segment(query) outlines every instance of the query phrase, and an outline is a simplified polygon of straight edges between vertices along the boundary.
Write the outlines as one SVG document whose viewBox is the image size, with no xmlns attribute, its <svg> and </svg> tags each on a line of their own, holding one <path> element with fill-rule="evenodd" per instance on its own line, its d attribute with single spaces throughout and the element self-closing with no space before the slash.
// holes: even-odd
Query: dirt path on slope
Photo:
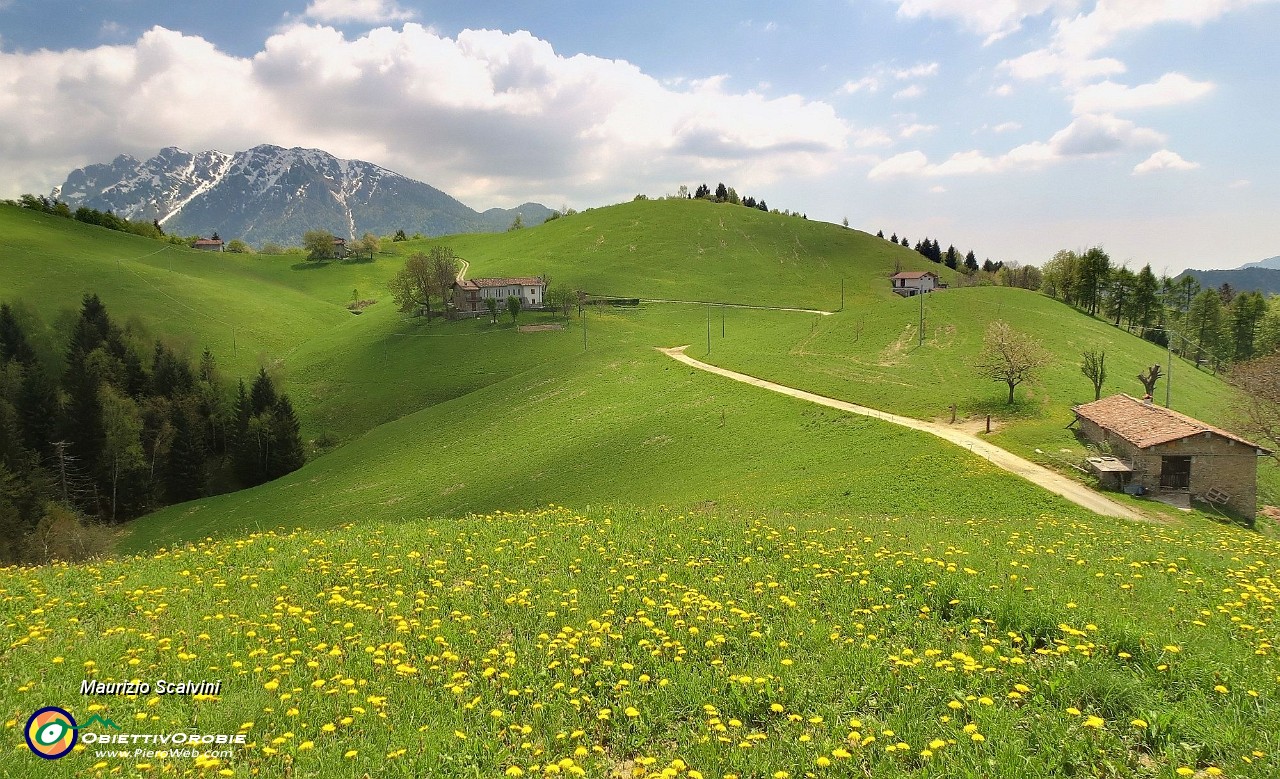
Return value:
<svg viewBox="0 0 1280 779">
<path fill-rule="evenodd" d="M 946 425 L 897 415 L 789 387 L 698 361 L 685 354 L 686 346 L 658 349 L 676 360 L 701 370 L 792 397 L 855 414 L 871 417 L 909 428 L 926 432 L 969 450 L 1008 472 L 1015 474 L 1082 507 L 1103 515 L 1141 521 L 1150 521 L 1147 517 L 1051 470 L 1002 449 L 977 436 Z"/>
</svg>

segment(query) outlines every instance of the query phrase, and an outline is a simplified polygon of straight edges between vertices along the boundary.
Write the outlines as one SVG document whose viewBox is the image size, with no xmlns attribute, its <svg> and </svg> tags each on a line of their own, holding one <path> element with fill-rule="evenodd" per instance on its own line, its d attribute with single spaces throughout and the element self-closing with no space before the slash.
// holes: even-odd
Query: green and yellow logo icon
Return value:
<svg viewBox="0 0 1280 779">
<path fill-rule="evenodd" d="M 32 714 L 27 723 L 24 734 L 27 744 L 34 753 L 42 758 L 51 760 L 60 758 L 71 752 L 77 742 L 78 736 L 76 722 L 70 713 L 62 708 L 51 706 L 40 709 Z"/>
</svg>

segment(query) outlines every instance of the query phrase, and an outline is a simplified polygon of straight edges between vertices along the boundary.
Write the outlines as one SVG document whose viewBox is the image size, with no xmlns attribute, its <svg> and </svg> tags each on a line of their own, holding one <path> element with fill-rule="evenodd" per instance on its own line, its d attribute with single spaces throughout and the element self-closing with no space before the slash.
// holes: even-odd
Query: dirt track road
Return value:
<svg viewBox="0 0 1280 779">
<path fill-rule="evenodd" d="M 658 349 L 676 360 L 701 370 L 792 397 L 855 414 L 863 415 L 931 434 L 969 450 L 1008 472 L 1015 474 L 1082 507 L 1103 515 L 1139 521 L 1150 521 L 1147 517 L 1051 470 L 1013 454 L 979 437 L 950 426 L 892 414 L 789 387 L 698 361 L 685 354 L 686 346 Z"/>
</svg>

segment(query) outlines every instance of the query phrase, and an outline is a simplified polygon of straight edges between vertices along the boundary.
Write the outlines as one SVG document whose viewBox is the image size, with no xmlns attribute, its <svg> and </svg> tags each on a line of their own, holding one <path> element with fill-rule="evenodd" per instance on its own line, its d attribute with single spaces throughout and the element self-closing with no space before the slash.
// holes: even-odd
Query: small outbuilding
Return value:
<svg viewBox="0 0 1280 779">
<path fill-rule="evenodd" d="M 941 286 L 939 276 L 931 271 L 905 271 L 897 273 L 891 277 L 892 288 L 895 293 L 905 297 L 931 292 Z"/>
<path fill-rule="evenodd" d="M 1149 399 L 1139 400 L 1124 393 L 1074 407 L 1081 434 L 1096 444 L 1109 446 L 1112 453 L 1132 471 L 1126 478 L 1116 474 L 1124 483 L 1139 484 L 1147 492 L 1179 491 L 1206 502 L 1226 506 L 1250 519 L 1256 515 L 1257 458 L 1272 452 L 1233 433 L 1155 404 Z"/>
</svg>

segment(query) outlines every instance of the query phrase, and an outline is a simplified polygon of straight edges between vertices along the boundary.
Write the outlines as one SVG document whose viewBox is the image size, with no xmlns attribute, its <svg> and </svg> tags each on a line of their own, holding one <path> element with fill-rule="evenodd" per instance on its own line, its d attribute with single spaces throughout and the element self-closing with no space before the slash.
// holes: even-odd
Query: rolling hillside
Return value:
<svg viewBox="0 0 1280 779">
<path fill-rule="evenodd" d="M 19 299 L 53 322 L 88 289 L 98 290 L 114 315 L 198 344 L 243 321 L 253 350 L 231 361 L 248 372 L 262 361 L 284 376 L 308 430 L 346 442 L 275 482 L 154 512 L 123 529 L 117 560 L 0 570 L 0 621 L 19 627 L 5 654 L 4 696 L 18 774 L 37 761 L 15 736 L 28 712 L 64 697 L 82 679 L 225 678 L 222 695 L 104 697 L 92 711 L 143 732 L 165 728 L 246 735 L 229 756 L 182 761 L 167 755 L 121 763 L 123 773 L 193 776 L 536 775 L 805 776 L 1275 776 L 1280 745 L 1268 723 L 1277 715 L 1276 541 L 1268 535 L 1172 512 L 1140 524 L 1090 514 L 933 437 L 774 395 L 678 364 L 652 347 L 691 343 L 692 355 L 796 385 L 921 417 L 996 412 L 1010 448 L 1072 445 L 1060 414 L 1089 389 L 1073 364 L 1081 347 L 1106 346 L 1115 390 L 1162 351 L 1041 295 L 1001 288 L 955 289 L 925 298 L 926 342 L 918 347 L 919 301 L 895 298 L 884 279 L 897 261 L 914 268 L 919 255 L 851 230 L 707 203 L 645 202 L 599 209 L 512 234 L 445 238 L 472 263 L 472 275 L 541 273 L 592 292 L 835 309 L 843 277 L 847 307 L 833 316 L 687 304 L 589 308 L 585 318 L 529 317 L 565 329 L 521 334 L 508 324 L 405 322 L 383 298 L 398 259 L 431 243 L 397 243 L 373 263 L 296 266 L 281 258 L 200 255 L 0 208 L 0 299 Z M 998 388 L 974 378 L 970 368 L 986 322 L 999 317 L 1038 335 L 1059 359 L 1006 416 Z M 1174 406 L 1220 420 L 1228 391 L 1217 378 L 1174 364 Z M 84 746 L 58 763 L 69 773 L 98 777 L 111 767 Z M 342 307 L 354 291 L 381 301 L 356 317 Z"/>
</svg>

